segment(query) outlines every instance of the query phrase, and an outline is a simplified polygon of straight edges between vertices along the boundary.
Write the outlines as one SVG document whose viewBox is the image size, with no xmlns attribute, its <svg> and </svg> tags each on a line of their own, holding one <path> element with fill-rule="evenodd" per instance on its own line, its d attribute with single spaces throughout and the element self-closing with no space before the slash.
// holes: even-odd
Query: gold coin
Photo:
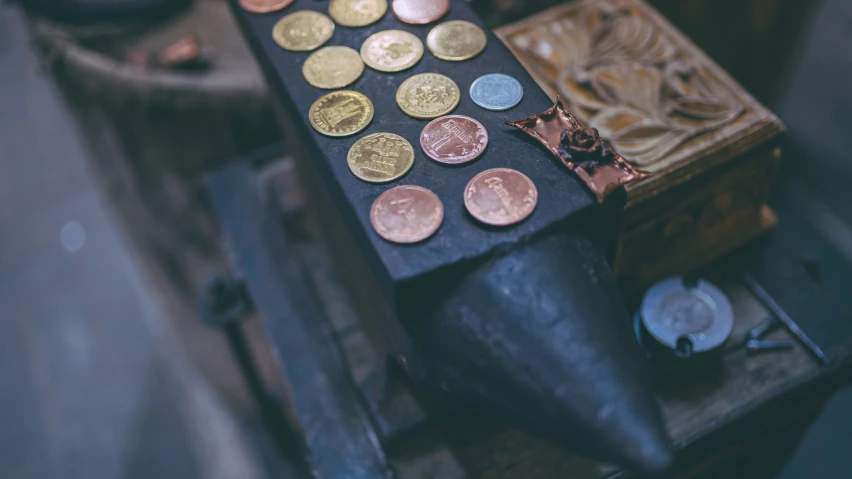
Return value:
<svg viewBox="0 0 852 479">
<path fill-rule="evenodd" d="M 331 0 L 329 7 L 329 13 L 332 18 L 337 24 L 348 27 L 361 27 L 369 25 L 381 19 L 387 11 L 387 0 Z"/>
<path fill-rule="evenodd" d="M 320 133 L 328 136 L 339 137 L 352 135 L 364 129 L 372 120 L 374 113 L 374 107 L 368 97 L 358 92 L 347 90 L 341 90 L 324 95 L 314 102 L 309 111 L 309 120 L 312 126 Z"/>
<path fill-rule="evenodd" d="M 400 30 L 386 30 L 374 34 L 367 38 L 362 45 L 360 54 L 365 64 L 376 70 L 386 72 L 398 72 L 414 66 L 422 57 L 424 50 L 422 43 L 414 34 Z"/>
<path fill-rule="evenodd" d="M 317 88 L 328 89 L 342 88 L 353 83 L 360 77 L 364 70 L 364 64 L 359 55 L 354 49 L 343 46 L 329 46 L 316 51 L 307 58 L 302 66 L 303 74 L 308 83 Z"/>
<path fill-rule="evenodd" d="M 396 100 L 401 109 L 407 114 L 415 118 L 430 119 L 448 114 L 457 106 L 460 100 L 460 90 L 456 83 L 446 76 L 435 73 L 422 73 L 410 77 L 401 84 L 396 95 Z"/>
<path fill-rule="evenodd" d="M 451 61 L 463 61 L 474 57 L 484 50 L 487 40 L 485 32 L 478 26 L 470 22 L 459 20 L 454 20 L 442 23 L 434 27 L 427 36 L 427 46 L 434 56 L 441 59 Z"/>
<path fill-rule="evenodd" d="M 328 16 L 315 11 L 303 10 L 284 16 L 274 26 L 272 32 L 274 41 L 282 48 L 292 51 L 312 51 L 319 47 L 330 39 L 334 31 L 335 25 Z"/>
<path fill-rule="evenodd" d="M 382 132 L 368 135 L 360 139 L 350 148 L 347 158 L 348 166 L 355 176 L 365 181 L 373 183 L 383 183 L 392 181 L 401 177 L 410 170 L 414 162 L 414 151 L 410 143 L 404 138 L 395 134 Z"/>
</svg>

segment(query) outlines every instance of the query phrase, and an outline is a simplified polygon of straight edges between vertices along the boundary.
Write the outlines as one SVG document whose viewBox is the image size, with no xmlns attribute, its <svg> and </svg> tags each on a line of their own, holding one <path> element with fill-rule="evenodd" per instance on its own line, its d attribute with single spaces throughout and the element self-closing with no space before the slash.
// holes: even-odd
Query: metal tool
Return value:
<svg viewBox="0 0 852 479">
<path fill-rule="evenodd" d="M 818 360 L 823 364 L 829 364 L 829 359 L 821 349 L 796 323 L 764 289 L 755 279 L 751 274 L 745 273 L 742 278 L 744 284 L 757 299 L 768 309 L 775 315 L 775 318 L 784 324 L 786 330 L 793 336 Z"/>
<path fill-rule="evenodd" d="M 756 354 L 766 352 L 792 349 L 795 345 L 795 342 L 791 340 L 766 340 L 760 339 L 783 324 L 774 317 L 770 317 L 754 328 L 749 331 L 746 335 L 746 341 L 745 345 L 746 349 L 749 354 Z"/>
</svg>

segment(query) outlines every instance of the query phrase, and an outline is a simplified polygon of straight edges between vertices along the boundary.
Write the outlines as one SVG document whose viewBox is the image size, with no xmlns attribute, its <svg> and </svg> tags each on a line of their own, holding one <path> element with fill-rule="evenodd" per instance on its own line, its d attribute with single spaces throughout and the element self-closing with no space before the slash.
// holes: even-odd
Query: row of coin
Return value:
<svg viewBox="0 0 852 479">
<path fill-rule="evenodd" d="M 358 133 L 368 126 L 374 115 L 374 108 L 370 99 L 361 93 L 350 90 L 338 90 L 321 97 L 312 104 L 308 114 L 311 125 L 323 135 L 335 137 L 349 136 Z M 420 119 L 431 119 L 443 116 L 452 112 L 460 102 L 460 89 L 454 81 L 443 75 L 435 73 L 421 73 L 407 79 L 397 88 L 396 101 L 401 110 L 410 116 Z M 470 88 L 471 99 L 480 107 L 494 111 L 507 110 L 517 105 L 523 97 L 523 90 L 521 84 L 510 76 L 498 73 L 493 73 L 481 76 L 473 82 Z"/>
<path fill-rule="evenodd" d="M 390 189 L 381 194 L 372 205 L 370 213 L 371 224 L 376 232 L 386 240 L 398 243 L 416 243 L 429 237 L 437 231 L 443 221 L 444 211 L 442 202 L 433 192 L 423 187 L 412 185 L 402 185 Z M 537 203 L 538 193 L 534 183 L 525 175 L 515 170 L 506 168 L 494 168 L 482 172 L 474 176 L 466 186 L 464 192 L 464 203 L 467 210 L 474 218 L 486 224 L 494 226 L 508 226 L 522 221 L 532 213 Z"/>
<path fill-rule="evenodd" d="M 397 180 L 406 174 L 413 166 L 415 155 L 411 144 L 404 138 L 396 134 L 385 132 L 378 132 L 363 137 L 357 140 L 348 151 L 347 162 L 352 173 L 361 180 L 373 183 L 385 183 Z M 472 118 L 460 115 L 447 115 L 432 121 L 423 129 L 420 138 L 421 148 L 432 159 L 439 163 L 450 165 L 456 165 L 466 163 L 475 159 L 484 151 L 488 143 L 488 135 L 483 125 Z"/>
<path fill-rule="evenodd" d="M 369 25 L 381 19 L 387 10 L 387 0 L 332 0 L 329 5 L 329 13 L 339 25 L 351 27 L 360 27 Z M 445 15 L 449 9 L 449 0 L 393 0 L 393 10 L 398 19 L 408 24 L 426 24 L 436 21 Z M 258 14 L 270 13 L 284 9 L 291 4 L 294 0 L 239 0 L 240 5 L 247 11 Z"/>
<path fill-rule="evenodd" d="M 362 74 L 366 65 L 380 72 L 398 72 L 410 68 L 419 62 L 424 53 L 424 47 L 419 38 L 412 33 L 400 30 L 385 30 L 373 34 L 363 42 L 359 52 L 347 46 L 329 46 L 321 48 L 310 55 L 303 64 L 303 75 L 307 82 L 316 88 L 327 89 L 343 88 L 355 82 Z M 427 36 L 427 46 L 435 57 L 448 61 L 463 61 L 474 57 L 483 51 L 487 42 L 487 37 L 480 27 L 466 21 L 457 20 L 442 23 L 434 27 Z M 280 47 L 293 51 L 313 51 L 331 38 L 335 24 L 326 16 L 318 12 L 305 10 L 285 16 L 273 27 L 273 38 Z"/>
</svg>

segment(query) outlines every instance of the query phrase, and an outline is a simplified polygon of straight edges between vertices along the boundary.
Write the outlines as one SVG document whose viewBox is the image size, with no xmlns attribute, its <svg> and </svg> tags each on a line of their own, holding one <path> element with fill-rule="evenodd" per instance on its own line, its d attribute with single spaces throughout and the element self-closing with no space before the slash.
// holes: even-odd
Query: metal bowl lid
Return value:
<svg viewBox="0 0 852 479">
<path fill-rule="evenodd" d="M 721 346 L 731 334 L 733 327 L 733 312 L 730 302 L 723 292 L 709 282 L 702 280 L 693 283 L 687 282 L 681 277 L 673 277 L 662 281 L 651 287 L 643 298 L 640 313 L 643 324 L 650 335 L 663 345 L 678 351 L 688 348 L 691 353 L 698 353 L 708 351 Z"/>
</svg>

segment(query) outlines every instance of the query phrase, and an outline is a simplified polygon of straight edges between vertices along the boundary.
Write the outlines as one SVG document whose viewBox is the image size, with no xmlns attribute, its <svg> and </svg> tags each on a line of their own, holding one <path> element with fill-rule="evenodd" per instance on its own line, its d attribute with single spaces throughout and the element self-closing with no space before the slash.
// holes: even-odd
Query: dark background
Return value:
<svg viewBox="0 0 852 479">
<path fill-rule="evenodd" d="M 82 106 L 63 97 L 32 50 L 23 17 L 13 9 L 0 7 L 0 410 L 0 478 L 222 477 L 227 478 L 287 477 L 286 468 L 268 459 L 267 444 L 257 425 L 258 416 L 217 333 L 201 328 L 163 270 L 151 267 L 149 252 L 134 241 L 132 223 L 139 219 L 116 199 L 131 194 L 104 182 L 96 160 L 83 137 L 102 134 L 76 122 Z M 852 161 L 848 156 L 852 142 L 852 49 L 852 2 L 845 0 L 717 0 L 691 1 L 657 0 L 655 4 L 748 89 L 780 115 L 790 129 L 782 172 L 774 194 L 790 200 L 834 246 L 852 260 Z M 783 478 L 852 477 L 848 456 L 852 448 L 852 388 L 833 397 L 787 466 Z M 207 261 L 196 276 L 218 268 L 216 261 Z"/>
</svg>

